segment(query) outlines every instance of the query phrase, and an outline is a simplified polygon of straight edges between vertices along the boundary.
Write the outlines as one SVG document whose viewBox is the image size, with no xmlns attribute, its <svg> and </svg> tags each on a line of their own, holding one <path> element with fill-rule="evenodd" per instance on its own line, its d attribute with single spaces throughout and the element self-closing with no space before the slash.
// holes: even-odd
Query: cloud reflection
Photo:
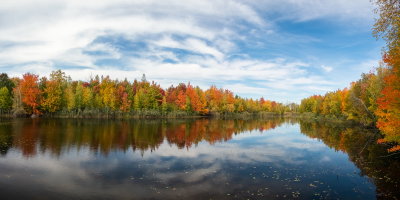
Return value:
<svg viewBox="0 0 400 200">
<path fill-rule="evenodd" d="M 68 199 L 75 198 L 88 199 L 95 198 L 142 199 L 146 198 L 165 199 L 203 199 L 216 198 L 220 199 L 236 197 L 240 199 L 255 196 L 273 197 L 298 191 L 306 198 L 315 193 L 334 188 L 337 194 L 343 194 L 352 185 L 365 192 L 359 195 L 366 198 L 373 197 L 372 183 L 365 178 L 352 173 L 358 170 L 346 155 L 329 148 L 319 140 L 300 134 L 299 124 L 282 120 L 236 121 L 222 121 L 198 120 L 166 122 L 160 121 L 132 122 L 108 122 L 88 121 L 81 123 L 73 120 L 60 123 L 49 120 L 40 122 L 26 121 L 12 124 L 13 145 L 0 160 L 0 192 L 8 192 L 6 197 L 27 198 L 32 197 L 33 193 L 42 193 L 47 198 Z M 338 185 L 327 181 L 339 174 L 342 180 L 349 184 Z M 29 137 L 20 132 L 34 127 L 38 130 L 26 133 Z M 309 183 L 316 185 L 315 181 L 323 182 L 316 188 L 310 188 Z M 63 131 L 53 133 L 53 127 L 61 127 Z M 30 152 L 23 148 L 28 144 Z M 26 191 L 28 187 L 30 192 L 17 192 Z"/>
</svg>

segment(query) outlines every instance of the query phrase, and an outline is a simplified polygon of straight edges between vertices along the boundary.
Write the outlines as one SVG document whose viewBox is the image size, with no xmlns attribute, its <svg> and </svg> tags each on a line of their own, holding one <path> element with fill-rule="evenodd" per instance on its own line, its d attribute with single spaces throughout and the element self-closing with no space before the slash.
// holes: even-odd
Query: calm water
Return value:
<svg viewBox="0 0 400 200">
<path fill-rule="evenodd" d="M 246 121 L 240 120 L 158 120 L 136 121 L 86 120 L 65 120 L 27 119 L 25 120 L 4 120 L 0 122 L 0 191 L 1 199 L 248 199 L 395 199 L 400 197 L 400 158 L 398 154 L 388 154 L 383 145 L 376 144 L 376 134 L 370 130 L 333 124 L 279 119 Z"/>
</svg>

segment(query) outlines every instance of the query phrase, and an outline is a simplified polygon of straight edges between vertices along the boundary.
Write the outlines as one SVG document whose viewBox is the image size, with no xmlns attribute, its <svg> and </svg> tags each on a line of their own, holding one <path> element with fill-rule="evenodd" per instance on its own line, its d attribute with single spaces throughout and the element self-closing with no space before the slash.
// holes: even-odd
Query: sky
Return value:
<svg viewBox="0 0 400 200">
<path fill-rule="evenodd" d="M 373 37 L 371 31 L 376 16 L 373 12 L 373 4 L 368 0 L 203 0 L 76 0 L 2 0 L 0 7 L 0 71 L 7 73 L 12 77 L 20 77 L 27 72 L 48 76 L 52 71 L 60 69 L 73 79 L 86 81 L 95 75 L 108 75 L 112 78 L 121 80 L 126 78 L 130 81 L 141 78 L 144 73 L 148 80 L 158 82 L 164 88 L 181 83 L 190 83 L 205 89 L 212 85 L 228 89 L 241 96 L 251 98 L 264 98 L 285 103 L 298 102 L 305 97 L 347 87 L 351 82 L 360 78 L 361 73 L 366 73 L 378 66 L 384 42 Z"/>
</svg>

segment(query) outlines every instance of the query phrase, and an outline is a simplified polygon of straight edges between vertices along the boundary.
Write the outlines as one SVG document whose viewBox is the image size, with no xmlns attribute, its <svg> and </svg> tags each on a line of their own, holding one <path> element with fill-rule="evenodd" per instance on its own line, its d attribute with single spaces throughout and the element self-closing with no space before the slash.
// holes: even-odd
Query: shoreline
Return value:
<svg viewBox="0 0 400 200">
<path fill-rule="evenodd" d="M 198 114 L 194 113 L 178 112 L 172 112 L 164 114 L 160 112 L 148 112 L 144 112 L 134 113 L 88 113 L 84 114 L 66 113 L 61 113 L 38 115 L 33 114 L 31 115 L 27 114 L 21 115 L 14 115 L 10 113 L 4 113 L 0 114 L 0 118 L 32 118 L 55 119 L 199 119 L 203 118 L 214 119 L 212 118 L 221 119 L 240 119 L 259 118 L 282 117 L 297 117 L 301 113 L 278 113 L 268 112 L 250 113 L 246 112 L 240 113 L 218 113 L 216 112 L 205 115 Z"/>
</svg>

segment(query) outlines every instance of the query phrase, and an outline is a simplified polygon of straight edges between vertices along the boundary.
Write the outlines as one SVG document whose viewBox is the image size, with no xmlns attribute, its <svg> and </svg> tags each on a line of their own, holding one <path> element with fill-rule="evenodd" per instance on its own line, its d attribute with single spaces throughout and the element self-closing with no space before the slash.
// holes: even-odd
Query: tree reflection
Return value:
<svg viewBox="0 0 400 200">
<path fill-rule="evenodd" d="M 286 121 L 280 118 L 271 120 L 211 120 L 207 119 L 191 120 L 144 120 L 130 121 L 94 120 L 53 120 L 49 119 L 27 120 L 17 120 L 12 123 L 0 126 L 1 135 L 0 140 L 0 147 L 3 154 L 6 154 L 8 149 L 12 146 L 20 150 L 25 157 L 31 157 L 36 155 L 40 151 L 41 153 L 50 152 L 52 155 L 61 156 L 65 150 L 67 152 L 72 149 L 80 149 L 84 147 L 89 147 L 92 152 L 100 152 L 104 155 L 108 155 L 110 151 L 116 150 L 124 152 L 131 148 L 135 151 L 154 151 L 165 141 L 180 148 L 189 148 L 203 141 L 213 144 L 217 142 L 229 141 L 234 135 L 247 131 L 257 130 L 262 131 L 273 129 Z"/>
<path fill-rule="evenodd" d="M 9 150 L 12 146 L 13 142 L 13 139 L 12 134 L 9 134 L 12 132 L 12 128 L 9 124 L 11 123 L 6 121 L 7 122 L 0 122 L 0 126 L 3 128 L 0 128 L 0 154 L 2 155 L 6 155 Z"/>
<path fill-rule="evenodd" d="M 298 121 L 279 118 L 267 120 L 211 120 L 207 119 L 187 120 L 128 120 L 124 121 L 100 120 L 79 120 L 75 119 L 67 120 L 41 119 L 25 119 L 0 122 L 0 152 L 3 156 L 10 152 L 11 148 L 21 152 L 24 157 L 33 157 L 39 154 L 47 153 L 59 157 L 72 150 L 89 149 L 94 153 L 100 153 L 106 156 L 113 151 L 138 151 L 142 153 L 157 150 L 164 142 L 181 149 L 194 147 L 201 142 L 213 144 L 230 140 L 235 135 L 250 131 L 264 131 L 272 129 L 286 123 L 298 123 Z M 319 139 L 330 148 L 347 153 L 350 159 L 361 171 L 361 175 L 367 175 L 376 185 L 378 198 L 392 198 L 400 196 L 399 188 L 400 166 L 400 154 L 388 153 L 385 144 L 377 144 L 376 140 L 381 136 L 374 130 L 367 129 L 357 126 L 351 126 L 338 123 L 329 123 L 300 120 L 300 131 L 309 137 Z"/>
<path fill-rule="evenodd" d="M 365 175 L 371 178 L 377 188 L 377 198 L 382 199 L 395 199 L 400 196 L 399 186 L 400 168 L 400 154 L 390 153 L 387 152 L 387 146 L 381 144 L 377 144 L 377 139 L 381 136 L 373 129 L 368 129 L 357 126 L 350 127 L 335 123 L 327 123 L 301 120 L 300 123 L 301 132 L 312 138 L 317 138 L 323 141 L 328 146 L 333 149 L 347 153 L 350 159 L 361 171 L 361 175 Z"/>
</svg>

